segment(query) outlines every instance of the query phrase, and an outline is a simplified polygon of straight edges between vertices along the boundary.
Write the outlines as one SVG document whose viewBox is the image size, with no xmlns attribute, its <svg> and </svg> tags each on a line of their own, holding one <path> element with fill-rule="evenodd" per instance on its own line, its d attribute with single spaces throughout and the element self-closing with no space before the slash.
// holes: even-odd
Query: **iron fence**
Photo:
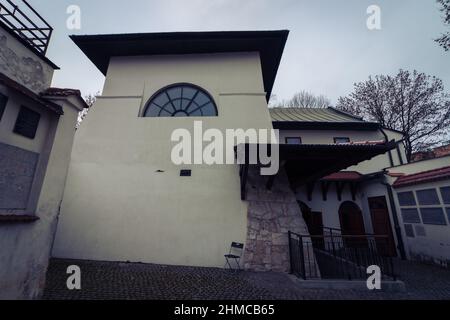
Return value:
<svg viewBox="0 0 450 320">
<path fill-rule="evenodd" d="M 342 235 L 339 229 L 328 228 L 324 228 L 324 235 L 300 235 L 289 231 L 289 248 L 290 254 L 291 272 L 304 279 L 367 279 L 367 266 L 375 265 L 380 268 L 383 278 L 395 280 L 397 278 L 394 268 L 393 258 L 389 253 L 391 246 L 389 237 L 382 235 Z"/>
</svg>

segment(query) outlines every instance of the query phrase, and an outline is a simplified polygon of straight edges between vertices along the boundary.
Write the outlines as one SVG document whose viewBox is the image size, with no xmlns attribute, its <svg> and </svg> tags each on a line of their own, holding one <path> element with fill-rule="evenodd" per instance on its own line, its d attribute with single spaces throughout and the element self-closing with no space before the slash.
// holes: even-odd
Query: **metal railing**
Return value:
<svg viewBox="0 0 450 320">
<path fill-rule="evenodd" d="M 19 2 L 19 0 L 11 1 L 13 0 L 0 0 L 0 19 L 4 24 L 18 35 L 40 53 L 45 55 L 49 44 L 53 29 L 35 9 L 25 0 L 20 0 L 21 6 L 18 5 L 14 2 Z"/>
<path fill-rule="evenodd" d="M 394 271 L 394 267 L 393 258 L 389 255 L 390 239 L 388 236 L 380 235 L 342 235 L 339 229 L 329 228 L 324 228 L 324 235 L 300 235 L 289 231 L 289 244 L 291 272 L 304 279 L 346 279 L 350 280 L 357 279 L 367 279 L 367 267 L 373 265 L 380 267 L 383 278 L 386 279 L 396 280 L 397 277 Z"/>
</svg>

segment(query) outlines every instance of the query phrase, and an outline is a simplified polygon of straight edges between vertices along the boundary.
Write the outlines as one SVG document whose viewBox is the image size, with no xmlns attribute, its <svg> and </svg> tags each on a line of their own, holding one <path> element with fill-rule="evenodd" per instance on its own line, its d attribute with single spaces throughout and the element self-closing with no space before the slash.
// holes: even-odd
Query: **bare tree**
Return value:
<svg viewBox="0 0 450 320">
<path fill-rule="evenodd" d="M 272 104 L 270 105 L 273 107 L 280 107 L 301 108 L 325 108 L 331 105 L 331 103 L 329 99 L 323 95 L 317 96 L 309 92 L 305 91 L 300 91 L 294 95 L 291 99 L 278 102 L 276 100 L 276 96 L 271 97 Z"/>
<path fill-rule="evenodd" d="M 450 96 L 444 92 L 443 80 L 414 71 L 412 72 L 401 70 L 394 76 L 378 75 L 364 82 L 356 83 L 353 92 L 347 97 L 339 98 L 337 108 L 350 113 L 364 117 L 365 119 L 379 122 L 383 127 L 404 132 L 404 139 L 408 160 L 410 160 L 413 152 L 426 149 L 443 141 L 448 138 L 450 123 Z"/>
<path fill-rule="evenodd" d="M 444 23 L 447 27 L 448 26 L 450 25 L 450 0 L 437 0 L 437 2 L 441 5 L 441 9 L 440 10 L 443 14 Z M 440 38 L 436 39 L 435 41 L 447 51 L 450 49 L 450 33 L 448 30 L 447 32 L 443 34 Z"/>
<path fill-rule="evenodd" d="M 96 100 L 96 98 L 99 94 L 100 96 L 100 92 L 95 93 L 97 94 L 88 93 L 90 94 L 86 95 L 84 99 L 89 107 L 89 108 L 93 106 Z M 90 109 L 86 108 L 79 112 L 78 117 L 77 123 L 76 125 L 76 129 L 78 129 L 83 121 L 87 115 Z"/>
</svg>

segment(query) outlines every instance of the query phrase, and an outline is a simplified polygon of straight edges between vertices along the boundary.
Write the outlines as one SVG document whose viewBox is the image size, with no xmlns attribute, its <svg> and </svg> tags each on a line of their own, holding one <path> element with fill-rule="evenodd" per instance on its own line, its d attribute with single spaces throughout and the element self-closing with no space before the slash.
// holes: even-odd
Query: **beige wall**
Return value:
<svg viewBox="0 0 450 320">
<path fill-rule="evenodd" d="M 45 110 L 35 102 L 30 99 L 7 88 L 1 85 L 0 86 L 0 92 L 8 97 L 8 101 L 2 118 L 0 121 L 0 142 L 20 147 L 20 148 L 38 153 L 42 152 L 45 146 L 50 126 L 51 118 L 53 114 Z M 21 106 L 24 106 L 33 110 L 41 114 L 41 116 L 35 138 L 31 139 L 17 134 L 13 132 L 17 117 Z"/>
<path fill-rule="evenodd" d="M 52 80 L 54 70 L 50 65 L 21 43 L 2 28 L 0 26 L 0 72 L 28 88 L 35 93 L 39 93 L 51 86 L 50 85 Z"/>
<path fill-rule="evenodd" d="M 34 190 L 30 200 L 35 204 L 29 214 L 34 214 L 40 219 L 36 222 L 21 224 L 0 224 L 0 242 L 3 246 L 0 255 L 0 299 L 26 299 L 37 298 L 42 292 L 45 282 L 45 274 L 47 269 L 49 256 L 56 228 L 56 223 L 65 183 L 77 117 L 79 109 L 68 103 L 59 102 L 64 110 L 64 114 L 58 118 L 56 115 L 48 115 L 52 119 L 48 127 L 48 133 L 43 147 L 41 151 L 40 162 L 45 161 L 44 165 L 40 164 L 34 180 L 40 180 L 39 188 Z M 9 142 L 27 148 L 38 150 L 37 146 L 31 148 L 28 144 L 22 145 L 20 139 L 14 139 L 10 137 Z M 14 110 L 15 101 L 9 99 L 7 112 L 11 105 Z M 5 131 L 0 137 L 4 138 Z"/>
<path fill-rule="evenodd" d="M 175 144 L 170 141 L 172 130 L 179 128 L 186 128 L 192 131 L 194 120 L 203 120 L 203 128 L 271 128 L 263 87 L 259 56 L 255 53 L 205 55 L 113 58 L 109 67 L 103 94 L 98 100 L 77 133 L 53 253 L 55 257 L 107 260 L 125 260 L 169 264 L 212 266 L 224 266 L 223 254 L 228 250 L 232 241 L 245 242 L 247 227 L 247 204 L 240 200 L 239 173 L 236 165 L 195 165 L 175 166 L 170 159 L 171 149 Z M 181 82 L 191 83 L 207 89 L 214 99 L 218 108 L 219 117 L 159 118 L 141 118 L 142 107 L 155 92 L 165 86 Z M 179 177 L 179 169 L 192 169 L 192 177 Z"/>
</svg>

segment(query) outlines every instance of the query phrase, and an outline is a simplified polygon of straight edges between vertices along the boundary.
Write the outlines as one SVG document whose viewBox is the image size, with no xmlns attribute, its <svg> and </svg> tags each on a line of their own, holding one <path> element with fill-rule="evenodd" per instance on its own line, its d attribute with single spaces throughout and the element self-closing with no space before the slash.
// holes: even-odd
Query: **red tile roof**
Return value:
<svg viewBox="0 0 450 320">
<path fill-rule="evenodd" d="M 89 108 L 89 107 L 83 98 L 81 94 L 80 90 L 68 88 L 61 88 L 51 87 L 40 93 L 42 94 L 39 95 L 46 97 L 64 97 L 75 96 L 83 106 L 85 108 Z"/>
<path fill-rule="evenodd" d="M 334 173 L 323 178 L 322 179 L 322 180 L 333 181 L 352 181 L 359 180 L 362 176 L 363 175 L 356 171 L 342 171 L 340 172 Z"/>
<path fill-rule="evenodd" d="M 444 167 L 427 171 L 425 171 L 413 174 L 405 175 L 397 179 L 393 185 L 394 188 L 404 187 L 407 186 L 419 184 L 428 182 L 442 180 L 446 179 L 450 179 L 450 166 L 446 166 L 448 167 Z"/>
<path fill-rule="evenodd" d="M 50 87 L 41 93 L 41 95 L 56 96 L 69 96 L 73 95 L 80 96 L 81 98 L 81 94 L 80 90 L 67 88 L 62 88 Z"/>
</svg>

